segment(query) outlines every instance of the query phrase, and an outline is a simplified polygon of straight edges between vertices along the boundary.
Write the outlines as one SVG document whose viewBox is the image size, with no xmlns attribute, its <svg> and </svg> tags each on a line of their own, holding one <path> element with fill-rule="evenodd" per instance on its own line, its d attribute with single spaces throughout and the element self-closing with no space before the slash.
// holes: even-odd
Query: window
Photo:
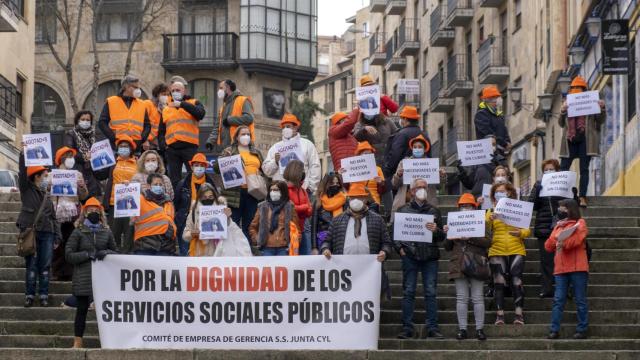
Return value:
<svg viewBox="0 0 640 360">
<path fill-rule="evenodd" d="M 477 22 L 478 30 L 478 45 L 479 47 L 481 43 L 482 44 L 485 38 L 484 29 L 484 25 L 483 18 L 482 18 Z"/>
<path fill-rule="evenodd" d="M 368 22 L 364 22 L 362 26 L 362 38 L 365 38 L 369 36 L 369 24 Z"/>
<path fill-rule="evenodd" d="M 24 0 L 5 0 L 1 2 L 6 6 L 16 15 L 22 18 L 24 18 Z"/>
<path fill-rule="evenodd" d="M 636 106 L 636 96 L 637 92 L 636 85 L 637 87 L 636 78 L 636 41 L 631 41 L 629 52 L 629 65 L 630 63 L 628 78 L 628 91 L 627 96 L 628 111 L 627 113 L 629 122 L 634 117 L 637 111 Z"/>
<path fill-rule="evenodd" d="M 522 25 L 521 12 L 521 6 L 522 1 L 520 0 L 514 0 L 514 24 L 515 28 L 514 33 L 520 29 Z"/>
<path fill-rule="evenodd" d="M 105 42 L 132 41 L 136 36 L 141 26 L 142 10 L 142 0 L 136 0 L 126 1 L 120 0 L 103 0 L 104 2 L 102 13 L 98 16 L 97 37 L 97 42 Z"/>
<path fill-rule="evenodd" d="M 21 117 L 23 116 L 23 103 L 24 99 L 23 95 L 25 90 L 25 86 L 26 80 L 18 74 L 16 84 L 16 115 L 17 115 Z"/>
<path fill-rule="evenodd" d="M 226 2 L 213 0 L 202 0 L 196 1 L 193 0 L 189 1 L 183 1 L 179 9 L 179 15 L 178 26 L 180 34 L 200 34 L 202 35 L 180 36 L 179 51 L 183 59 L 196 59 L 211 58 L 231 55 L 233 50 L 229 38 L 222 34 L 227 31 L 227 7 Z M 218 35 L 209 35 L 214 32 Z"/>
<path fill-rule="evenodd" d="M 423 50 L 422 57 L 422 76 L 424 77 L 427 75 L 428 71 L 428 60 L 427 62 L 428 54 L 428 48 L 426 48 Z"/>
<path fill-rule="evenodd" d="M 11 125 L 15 127 L 16 123 L 15 121 L 16 119 L 16 87 L 7 79 L 4 76 L 0 75 L 0 118 Z"/>
<path fill-rule="evenodd" d="M 513 107 L 513 111 L 512 114 L 515 114 L 521 110 L 522 106 L 522 98 L 520 102 L 514 103 Z M 521 87 L 522 81 L 522 77 L 519 77 L 513 81 L 513 86 L 516 87 Z"/>
<path fill-rule="evenodd" d="M 33 112 L 31 120 L 31 133 L 37 133 L 55 131 L 64 129 L 66 110 L 61 98 L 55 90 L 45 84 L 35 83 L 34 86 L 34 99 Z M 44 101 L 51 100 L 55 101 L 56 105 L 55 113 L 52 115 L 47 115 L 44 110 Z"/>
<path fill-rule="evenodd" d="M 57 37 L 57 20 L 55 14 L 55 7 L 58 3 L 54 0 L 38 0 L 36 9 L 35 32 L 35 40 L 36 44 L 46 44 L 50 41 L 52 44 L 56 43 Z"/>
<path fill-rule="evenodd" d="M 93 109 L 93 92 L 89 94 L 85 100 L 83 105 L 83 109 L 87 109 L 94 112 L 94 114 L 99 114 L 108 97 L 118 95 L 120 91 L 121 87 L 119 80 L 113 80 L 100 84 L 98 88 L 97 109 Z M 142 99 L 147 99 L 147 95 L 145 94 L 143 89 Z"/>
<path fill-rule="evenodd" d="M 362 74 L 368 74 L 370 69 L 369 68 L 369 58 L 366 58 L 362 60 Z"/>
<path fill-rule="evenodd" d="M 201 126 L 209 126 L 213 127 L 214 119 L 217 115 L 218 104 L 217 91 L 219 83 L 217 80 L 205 79 L 198 79 L 189 81 L 189 94 L 202 103 L 206 110 L 206 115 L 200 122 Z"/>
</svg>

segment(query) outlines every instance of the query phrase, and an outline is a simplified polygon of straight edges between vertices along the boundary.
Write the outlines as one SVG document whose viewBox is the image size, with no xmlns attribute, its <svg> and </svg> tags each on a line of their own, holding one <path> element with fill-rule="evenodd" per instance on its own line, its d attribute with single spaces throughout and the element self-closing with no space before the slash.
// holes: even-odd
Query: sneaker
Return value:
<svg viewBox="0 0 640 360">
<path fill-rule="evenodd" d="M 48 298 L 44 297 L 42 298 L 40 298 L 39 305 L 40 303 L 40 307 L 48 307 L 49 305 Z"/>
<path fill-rule="evenodd" d="M 427 337 L 430 338 L 440 339 L 444 339 L 444 337 L 442 333 L 438 330 L 437 329 L 435 330 L 429 330 L 427 334 Z"/>
<path fill-rule="evenodd" d="M 573 337 L 574 339 L 579 340 L 587 339 L 587 335 L 586 332 L 576 332 Z"/>
<path fill-rule="evenodd" d="M 504 319 L 504 315 L 497 314 L 496 317 L 495 325 L 504 325 L 505 323 Z"/>
<path fill-rule="evenodd" d="M 477 339 L 481 341 L 486 341 L 487 339 L 487 338 L 483 330 L 484 329 L 480 329 L 476 331 Z"/>
<path fill-rule="evenodd" d="M 468 338 L 467 331 L 466 329 L 459 329 L 458 334 L 457 332 L 456 339 L 459 340 L 464 340 Z"/>
<path fill-rule="evenodd" d="M 515 325 L 524 325 L 525 323 L 524 318 L 522 314 L 520 315 L 516 314 L 513 323 Z"/>
<path fill-rule="evenodd" d="M 406 331 L 404 331 L 398 335 L 397 338 L 400 339 L 412 339 L 414 336 L 412 332 Z"/>
<path fill-rule="evenodd" d="M 25 308 L 29 308 L 33 306 L 34 302 L 34 299 L 30 297 L 26 297 L 25 299 L 24 306 Z"/>
<path fill-rule="evenodd" d="M 559 333 L 557 332 L 553 332 L 553 331 L 548 334 L 547 339 L 554 340 L 559 339 Z"/>
</svg>

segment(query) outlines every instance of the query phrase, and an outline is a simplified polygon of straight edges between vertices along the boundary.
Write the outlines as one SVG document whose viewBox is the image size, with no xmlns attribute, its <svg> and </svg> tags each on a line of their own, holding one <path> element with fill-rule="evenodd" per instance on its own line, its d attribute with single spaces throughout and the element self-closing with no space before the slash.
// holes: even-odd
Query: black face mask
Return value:
<svg viewBox="0 0 640 360">
<path fill-rule="evenodd" d="M 568 212 L 564 211 L 558 211 L 556 215 L 559 220 L 564 220 L 568 218 Z"/>
<path fill-rule="evenodd" d="M 203 199 L 205 200 L 201 200 L 202 205 L 209 206 L 213 205 L 214 204 L 214 200 L 212 199 Z"/>
<path fill-rule="evenodd" d="M 328 187 L 327 191 L 327 195 L 330 197 L 332 197 L 339 193 L 341 188 L 339 185 L 332 185 Z"/>
<path fill-rule="evenodd" d="M 101 216 L 100 215 L 98 212 L 90 212 L 92 213 L 88 213 L 86 217 L 92 224 L 98 224 L 100 221 Z"/>
</svg>

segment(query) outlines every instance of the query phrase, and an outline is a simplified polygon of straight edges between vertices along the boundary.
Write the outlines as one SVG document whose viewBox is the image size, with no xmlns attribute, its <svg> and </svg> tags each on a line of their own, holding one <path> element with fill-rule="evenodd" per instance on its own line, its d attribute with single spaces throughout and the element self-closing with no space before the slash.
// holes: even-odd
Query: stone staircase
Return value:
<svg viewBox="0 0 640 360">
<path fill-rule="evenodd" d="M 588 340 L 572 340 L 576 319 L 575 306 L 569 301 L 565 313 L 560 340 L 546 340 L 552 299 L 539 299 L 537 274 L 539 257 L 536 238 L 525 240 L 528 251 L 524 279 L 526 293 L 525 308 L 526 326 L 492 326 L 495 316 L 491 299 L 487 299 L 486 331 L 489 341 L 480 342 L 472 338 L 464 341 L 454 340 L 457 327 L 455 308 L 455 290 L 453 284 L 447 281 L 448 253 L 442 252 L 438 287 L 439 321 L 446 340 L 422 339 L 425 331 L 423 326 L 416 326 L 416 339 L 399 340 L 394 337 L 401 331 L 402 276 L 399 259 L 394 256 L 385 264 L 392 286 L 392 299 L 382 303 L 379 347 L 377 351 L 248 351 L 188 350 L 149 351 L 135 350 L 122 351 L 91 349 L 100 347 L 94 311 L 89 313 L 85 342 L 88 350 L 71 350 L 75 309 L 61 309 L 60 304 L 71 291 L 71 282 L 51 282 L 50 308 L 23 308 L 24 292 L 24 260 L 15 254 L 16 220 L 20 207 L 18 194 L 0 194 L 0 359 L 238 359 L 254 357 L 273 359 L 397 359 L 399 355 L 404 359 L 498 359 L 539 360 L 566 359 L 570 360 L 613 359 L 623 360 L 640 359 L 640 198 L 624 197 L 602 197 L 590 199 L 590 207 L 583 213 L 590 228 L 589 244 L 593 249 L 589 289 L 590 324 Z M 415 324 L 424 324 L 423 289 L 419 285 L 416 303 Z M 454 210 L 455 196 L 442 196 L 439 201 L 443 214 Z M 507 299 L 507 324 L 512 320 L 513 302 Z M 470 313 L 470 334 L 474 334 L 473 317 Z"/>
</svg>

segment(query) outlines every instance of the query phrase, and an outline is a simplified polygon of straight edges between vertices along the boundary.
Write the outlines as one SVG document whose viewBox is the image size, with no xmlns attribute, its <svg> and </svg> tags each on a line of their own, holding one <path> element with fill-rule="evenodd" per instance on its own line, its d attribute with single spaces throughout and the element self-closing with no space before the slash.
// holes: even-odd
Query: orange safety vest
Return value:
<svg viewBox="0 0 640 360">
<path fill-rule="evenodd" d="M 151 129 L 147 139 L 150 143 L 155 143 L 158 135 L 159 124 L 161 119 L 161 115 L 154 103 L 150 100 L 146 100 L 145 103 L 147 107 L 147 112 L 151 125 Z"/>
<path fill-rule="evenodd" d="M 242 111 L 245 101 L 249 101 L 249 103 L 253 111 L 253 105 L 251 101 L 248 97 L 240 95 L 235 98 L 230 116 L 237 117 L 242 116 Z M 219 121 L 218 138 L 217 143 L 221 146 L 222 140 L 222 117 L 224 112 L 224 108 L 225 104 L 223 103 L 222 107 L 219 110 L 218 123 Z M 254 123 L 252 122 L 249 126 L 250 131 L 251 135 L 251 142 L 255 141 Z M 230 138 L 233 139 L 238 126 L 236 125 L 230 125 Z"/>
<path fill-rule="evenodd" d="M 184 109 L 171 107 L 168 106 L 163 109 L 162 120 L 166 126 L 166 133 L 165 137 L 167 146 L 179 141 L 195 144 L 199 146 L 199 123 L 197 119 Z M 194 105 L 195 105 L 196 101 L 195 99 L 184 100 Z"/>
<path fill-rule="evenodd" d="M 133 99 L 130 107 L 128 109 L 123 99 L 119 96 L 112 96 L 106 99 L 109 110 L 110 120 L 109 125 L 111 129 L 115 134 L 116 138 L 120 135 L 124 134 L 129 136 L 135 141 L 141 140 L 147 106 L 143 100 Z"/>
<path fill-rule="evenodd" d="M 140 201 L 140 215 L 135 220 L 134 224 L 135 228 L 134 233 L 134 238 L 136 241 L 143 237 L 158 235 L 164 235 L 167 231 L 170 225 L 172 226 L 174 239 L 176 235 L 176 226 L 174 221 L 175 213 L 172 202 L 168 201 L 162 206 L 148 200 L 141 194 Z"/>
</svg>

